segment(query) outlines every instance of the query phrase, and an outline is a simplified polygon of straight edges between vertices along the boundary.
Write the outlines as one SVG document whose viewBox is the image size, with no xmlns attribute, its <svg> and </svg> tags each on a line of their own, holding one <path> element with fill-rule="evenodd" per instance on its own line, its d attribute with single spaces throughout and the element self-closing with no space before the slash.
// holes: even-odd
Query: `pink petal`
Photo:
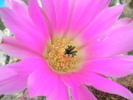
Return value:
<svg viewBox="0 0 133 100">
<path fill-rule="evenodd" d="M 49 23 L 46 23 L 50 25 L 51 26 L 48 26 L 55 29 L 56 27 L 56 23 L 57 25 L 56 20 L 56 16 L 54 4 L 54 0 L 41 0 L 42 4 L 43 7 L 42 7 L 44 11 L 44 13 L 43 13 L 46 19 L 49 20 Z"/>
<path fill-rule="evenodd" d="M 57 75 L 50 69 L 48 65 L 45 64 L 43 67 L 35 71 L 29 76 L 28 81 L 28 90 L 30 97 L 41 96 L 46 96 L 52 91 L 55 86 L 57 82 Z"/>
<path fill-rule="evenodd" d="M 91 86 L 92 86 L 97 89 L 101 91 L 113 94 L 116 94 L 131 100 L 133 100 L 133 95 L 129 90 L 115 82 L 112 81 L 99 75 L 93 73 L 89 73 L 88 76 L 85 76 L 89 79 L 88 80 L 85 84 L 90 85 L 91 82 Z"/>
<path fill-rule="evenodd" d="M 37 57 L 33 57 L 31 58 L 27 58 L 20 61 L 16 63 L 5 65 L 10 68 L 11 68 L 17 72 L 17 73 L 26 74 L 24 75 L 29 75 L 36 70 L 42 68 L 42 66 L 45 66 L 45 62 L 46 63 L 43 58 Z"/>
<path fill-rule="evenodd" d="M 66 85 L 62 82 L 61 78 L 58 78 L 58 80 L 55 86 L 52 91 L 46 98 L 48 100 L 70 100 L 69 97 L 68 93 L 68 89 Z"/>
<path fill-rule="evenodd" d="M 57 30 L 61 30 L 59 31 L 63 30 L 61 31 L 65 30 L 66 27 L 68 22 L 69 12 L 69 0 L 54 0 L 55 9 L 56 15 L 57 26 Z"/>
<path fill-rule="evenodd" d="M 10 29 L 11 31 L 15 36 L 18 40 L 30 48 L 31 48 L 36 51 L 40 53 L 43 53 L 44 51 L 44 45 L 45 47 L 44 43 L 46 42 L 44 42 L 42 34 L 39 33 L 35 28 L 33 24 L 29 21 L 28 21 L 24 18 L 20 17 L 21 14 L 18 14 L 14 11 L 17 11 L 10 8 L 4 7 L 2 8 L 0 8 L 0 12 L 2 20 L 6 26 L 6 27 Z M 12 6 L 16 6 L 19 3 L 14 3 L 16 4 Z M 22 11 L 21 13 L 23 13 Z"/>
<path fill-rule="evenodd" d="M 73 81 L 75 84 L 79 86 L 79 85 L 83 84 L 86 79 L 80 74 L 82 73 L 75 72 L 77 73 L 72 73 L 70 76 L 70 77 Z"/>
<path fill-rule="evenodd" d="M 107 8 L 96 17 L 87 27 L 86 25 L 86 29 L 81 33 L 80 34 L 77 38 L 82 39 L 83 42 L 86 43 L 87 43 L 96 38 L 102 34 L 106 31 L 111 27 L 112 27 L 112 26 L 117 20 L 121 14 L 123 10 L 124 6 L 122 5 L 118 6 L 116 6 L 108 8 Z"/>
<path fill-rule="evenodd" d="M 38 69 L 43 66 L 45 65 L 43 64 L 45 64 L 43 59 L 39 58 L 29 58 L 25 59 L 21 61 L 16 63 L 10 64 L 0 67 L 0 94 L 10 94 L 21 91 L 22 90 L 26 88 L 27 88 L 27 84 L 28 76 L 34 71 Z"/>
<path fill-rule="evenodd" d="M 86 79 L 80 74 L 82 73 L 75 72 L 77 73 L 73 72 L 71 73 L 69 73 L 62 75 L 62 79 L 64 83 L 68 86 L 71 86 L 73 84 L 78 86 L 82 84 L 83 84 Z"/>
<path fill-rule="evenodd" d="M 25 46 L 14 38 L 9 37 L 5 36 L 4 38 L 3 36 L 2 43 L 0 43 L 0 49 L 7 53 L 9 55 L 16 58 L 21 59 L 28 57 L 33 57 L 42 56 L 29 48 Z"/>
<path fill-rule="evenodd" d="M 17 14 L 21 19 L 25 20 L 29 23 L 31 23 L 31 20 L 28 13 L 28 8 L 27 10 L 28 7 L 27 6 L 23 1 L 19 0 L 5 0 L 5 7 L 12 9 L 15 14 L 16 12 L 16 16 Z"/>
<path fill-rule="evenodd" d="M 18 75 L 20 74 L 16 75 L 12 77 L 8 78 L 4 80 L 0 80 L 0 94 L 12 94 L 20 91 L 26 88 L 27 86 L 27 76 L 23 75 Z"/>
<path fill-rule="evenodd" d="M 0 74 L 1 78 L 0 76 L 0 81 L 7 79 L 16 75 L 17 75 L 17 72 L 12 69 L 5 66 L 1 66 L 3 67 L 0 67 Z"/>
<path fill-rule="evenodd" d="M 76 82 L 72 80 L 69 74 L 67 75 L 62 75 L 62 79 L 65 85 L 71 88 L 70 89 L 71 92 L 70 92 L 73 100 L 78 100 L 78 98 L 77 85 L 78 85 L 80 84 L 76 84 L 79 82 L 76 83 Z"/>
<path fill-rule="evenodd" d="M 119 57 L 103 58 L 95 59 L 91 60 L 87 63 L 83 64 L 84 67 L 86 67 L 85 70 L 94 72 L 108 76 L 115 77 L 123 77 L 133 73 L 133 61 L 129 61 L 128 59 L 133 59 L 133 57 L 131 56 L 119 56 Z"/>
<path fill-rule="evenodd" d="M 26 77 L 23 75 L 21 75 L 17 73 L 12 69 L 9 68 L 5 66 L 0 68 L 0 73 L 2 71 L 5 73 L 1 73 L 0 76 L 1 77 L 0 80 L 0 94 L 10 94 L 21 91 L 22 90 L 25 88 L 26 88 L 26 83 L 27 77 Z"/>
<path fill-rule="evenodd" d="M 51 37 L 49 37 L 50 34 L 48 32 L 47 27 L 45 23 L 45 20 L 42 14 L 41 9 L 43 8 L 39 7 L 38 1 L 36 0 L 28 0 L 28 6 L 29 14 L 32 20 L 36 26 L 44 36 L 44 39 L 47 40 Z"/>
<path fill-rule="evenodd" d="M 107 8 L 109 3 L 110 3 L 110 0 L 104 0 L 106 1 L 100 0 L 92 0 L 94 1 L 90 0 L 78 0 L 74 1 L 76 0 L 70 0 L 72 1 L 68 0 L 70 1 L 70 16 L 69 14 L 70 18 L 70 22 L 71 20 L 70 24 L 70 28 L 72 28 L 72 30 L 76 31 L 80 31 L 88 24 L 90 24 L 91 20 L 92 22 L 94 18 L 101 12 L 106 8 Z"/>
<path fill-rule="evenodd" d="M 107 57 L 111 56 L 125 53 L 131 50 L 132 50 L 133 46 L 131 43 L 133 42 L 133 34 L 132 34 L 133 32 L 132 27 L 133 23 L 131 19 L 125 19 L 127 20 L 122 20 L 122 22 L 120 22 L 121 20 L 119 21 L 119 25 L 117 22 L 116 25 L 109 30 L 108 31 L 108 32 L 101 37 L 96 40 L 89 45 L 88 46 L 86 49 L 89 55 L 90 54 L 91 54 L 90 57 Z M 121 23 L 123 22 L 123 24 Z"/>
<path fill-rule="evenodd" d="M 82 71 L 81 70 L 78 72 L 73 72 L 68 74 L 64 74 L 62 75 L 62 79 L 66 86 L 67 85 L 69 88 L 70 86 L 71 93 L 73 100 L 79 100 L 79 95 L 81 95 L 77 92 L 79 91 L 81 91 L 77 89 L 81 86 L 80 85 L 85 83 L 86 81 L 86 76 L 85 78 L 82 74 Z"/>
<path fill-rule="evenodd" d="M 82 85 L 79 87 L 78 86 L 78 91 L 77 91 L 79 94 L 79 99 L 77 100 L 97 100 L 97 98 L 90 92 L 86 86 Z"/>
<path fill-rule="evenodd" d="M 73 100 L 78 100 L 79 96 L 78 97 L 78 92 L 76 91 L 78 91 L 77 88 L 77 87 L 81 85 L 80 83 L 82 82 L 78 81 L 72 80 L 71 75 L 69 74 L 66 75 L 62 75 L 62 79 L 66 86 L 70 87 L 70 91 L 72 92 L 70 92 Z M 80 79 L 78 80 L 82 79 L 82 77 L 77 77 Z M 73 76 L 75 76 L 74 74 Z M 76 76 L 75 78 L 77 78 Z M 84 81 L 83 82 L 84 84 Z M 79 83 L 78 84 L 78 82 L 79 82 Z"/>
<path fill-rule="evenodd" d="M 71 77 L 69 76 L 71 75 L 63 75 L 62 80 L 63 78 L 64 83 L 69 87 L 70 87 L 70 89 L 72 97 L 73 100 L 96 100 L 95 96 L 83 85 L 80 85 L 83 84 L 85 82 L 84 78 L 80 76 L 81 77 L 79 77 L 75 75 L 74 76 L 73 74 L 73 78 Z M 82 81 L 82 84 L 81 81 L 77 81 L 79 80 L 83 80 Z M 75 76 L 76 80 L 75 81 L 74 77 Z"/>
</svg>

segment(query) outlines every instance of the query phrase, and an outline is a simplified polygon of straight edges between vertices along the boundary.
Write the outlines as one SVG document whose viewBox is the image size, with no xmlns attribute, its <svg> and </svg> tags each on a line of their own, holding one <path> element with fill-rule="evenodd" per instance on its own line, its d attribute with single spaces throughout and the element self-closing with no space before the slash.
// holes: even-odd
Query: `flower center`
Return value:
<svg viewBox="0 0 133 100">
<path fill-rule="evenodd" d="M 49 51 L 48 56 L 48 62 L 51 68 L 55 71 L 59 73 L 65 73 L 77 70 L 78 68 L 78 64 L 80 60 L 79 57 L 79 52 L 75 44 L 71 41 L 67 41 L 66 39 L 61 39 L 63 40 L 59 40 L 55 42 L 54 42 Z"/>
</svg>

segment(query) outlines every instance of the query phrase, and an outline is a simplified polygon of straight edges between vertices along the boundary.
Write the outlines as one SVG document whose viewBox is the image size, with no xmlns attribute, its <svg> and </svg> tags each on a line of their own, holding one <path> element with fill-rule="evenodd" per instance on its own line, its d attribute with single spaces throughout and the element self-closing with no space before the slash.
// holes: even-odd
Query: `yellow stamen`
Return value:
<svg viewBox="0 0 133 100">
<path fill-rule="evenodd" d="M 77 66 L 80 60 L 79 57 L 79 52 L 76 47 L 74 43 L 72 41 L 68 41 L 65 39 L 61 39 L 63 40 L 59 40 L 55 42 L 54 42 L 49 51 L 48 56 L 48 62 L 51 68 L 55 71 L 59 73 L 66 73 L 68 72 L 77 70 L 78 68 Z"/>
</svg>

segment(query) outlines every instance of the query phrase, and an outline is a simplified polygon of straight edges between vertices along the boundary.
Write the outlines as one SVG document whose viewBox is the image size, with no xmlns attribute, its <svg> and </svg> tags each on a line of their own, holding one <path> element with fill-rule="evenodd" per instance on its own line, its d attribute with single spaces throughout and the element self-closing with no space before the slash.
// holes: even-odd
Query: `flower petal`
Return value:
<svg viewBox="0 0 133 100">
<path fill-rule="evenodd" d="M 50 69 L 48 65 L 44 64 L 46 65 L 40 67 L 43 67 L 39 69 L 34 72 L 29 76 L 28 81 L 28 90 L 30 97 L 41 96 L 46 96 L 52 91 L 55 86 L 57 82 L 57 75 Z"/>
<path fill-rule="evenodd" d="M 82 84 L 83 84 L 86 79 L 86 78 L 82 76 L 82 72 L 78 71 L 80 72 L 76 71 L 78 72 L 72 72 L 70 75 L 70 77 L 77 86 L 78 86 Z"/>
<path fill-rule="evenodd" d="M 79 99 L 77 100 L 97 100 L 97 98 L 90 92 L 86 86 L 82 85 L 79 87 L 78 88 Z"/>
<path fill-rule="evenodd" d="M 70 96 L 72 96 L 72 98 L 73 100 L 78 100 L 78 93 L 77 93 L 77 88 L 76 87 L 77 87 L 77 84 L 71 79 L 70 75 L 62 75 L 62 79 L 64 83 L 68 87 L 70 87 L 70 89 L 68 88 L 69 90 L 71 90 L 69 91 L 70 92 Z M 78 85 L 79 85 L 79 84 Z M 71 92 L 70 91 L 71 91 Z"/>
<path fill-rule="evenodd" d="M 48 100 L 69 100 L 68 89 L 66 85 L 62 82 L 61 78 L 58 78 L 58 82 L 57 82 L 55 87 L 54 87 L 52 91 L 46 98 Z"/>
<path fill-rule="evenodd" d="M 73 0 L 69 0 L 70 2 L 70 19 L 68 20 L 72 21 L 70 23 L 70 28 L 72 28 L 72 30 L 77 32 L 78 30 L 78 32 L 82 30 L 86 25 L 91 23 L 91 20 L 92 22 L 94 18 L 99 15 L 99 13 L 103 11 L 103 10 L 107 8 L 110 2 L 110 0 L 104 0 L 106 1 L 100 0 L 76 0 L 77 1 Z"/>
<path fill-rule="evenodd" d="M 45 16 L 49 22 L 49 24 L 51 27 L 51 28 L 55 29 L 56 27 L 56 23 L 57 25 L 56 20 L 56 16 L 54 4 L 54 0 L 41 0 L 42 4 L 42 7 L 44 11 Z"/>
<path fill-rule="evenodd" d="M 12 94 L 20 91 L 26 88 L 27 86 L 27 76 L 23 75 L 18 75 L 20 74 L 16 75 L 7 79 L 4 80 L 0 80 L 0 94 Z"/>
<path fill-rule="evenodd" d="M 17 72 L 12 69 L 5 66 L 1 66 L 3 67 L 0 67 L 0 74 L 1 78 L 0 76 L 0 81 L 14 76 L 17 75 Z"/>
<path fill-rule="evenodd" d="M 44 60 L 40 58 L 28 58 L 26 59 L 25 59 L 19 62 L 11 64 L 5 65 L 1 67 L 0 68 L 0 94 L 11 94 L 13 93 L 18 92 L 26 88 L 27 88 L 27 84 L 28 76 L 34 71 L 40 68 L 40 67 L 44 65 Z"/>
<path fill-rule="evenodd" d="M 46 28 L 48 28 L 45 23 L 45 20 L 43 16 L 41 11 L 42 9 L 39 5 L 37 0 L 28 0 L 28 6 L 29 14 L 32 20 L 36 26 L 44 36 L 44 39 L 47 40 L 51 37 L 49 37 L 48 29 Z"/>
<path fill-rule="evenodd" d="M 123 77 L 125 76 L 133 73 L 133 61 L 129 61 L 128 59 L 133 59 L 133 57 L 131 56 L 117 56 L 119 57 L 104 58 L 94 59 L 89 61 L 88 63 L 82 65 L 87 68 L 84 70 L 86 70 L 94 72 L 108 76 L 115 77 L 120 78 L 118 77 Z"/>
<path fill-rule="evenodd" d="M 35 28 L 32 22 L 27 19 L 25 19 L 30 16 L 26 15 L 24 15 L 26 11 L 21 9 L 21 10 L 16 8 L 22 8 L 28 10 L 25 8 L 23 8 L 24 7 L 20 5 L 22 4 L 18 4 L 22 2 L 21 0 L 21 2 L 17 2 L 13 0 L 14 1 L 12 1 L 7 4 L 11 5 L 8 7 L 4 7 L 0 8 L 0 12 L 2 20 L 6 26 L 6 27 L 10 29 L 18 40 L 30 48 L 31 48 L 36 51 L 41 53 L 44 52 L 44 42 L 45 44 L 42 34 L 39 33 Z M 24 16 L 26 16 L 26 18 L 25 18 Z"/>
<path fill-rule="evenodd" d="M 64 83 L 68 86 L 71 86 L 73 84 L 77 86 L 79 86 L 84 83 L 85 79 L 86 80 L 81 74 L 82 73 L 75 72 L 70 73 L 68 74 L 69 73 L 62 75 L 62 79 Z"/>
<path fill-rule="evenodd" d="M 69 87 L 70 87 L 70 92 L 73 100 L 96 100 L 95 96 L 87 89 L 88 88 L 83 85 L 80 85 L 83 84 L 85 81 L 83 77 L 79 77 L 77 76 L 76 78 L 75 74 L 73 77 L 70 77 L 70 75 L 63 75 L 62 80 L 63 78 L 64 83 Z M 78 81 L 77 79 L 82 80 L 82 82 L 81 84 L 81 81 Z M 76 81 L 74 78 L 75 75 Z"/>
<path fill-rule="evenodd" d="M 0 43 L 0 49 L 4 51 L 9 55 L 16 58 L 21 59 L 28 57 L 31 57 L 42 56 L 29 48 L 25 46 L 14 38 L 5 36 L 4 38 L 3 36 L 2 43 Z"/>
<path fill-rule="evenodd" d="M 92 40 L 93 40 L 105 32 L 111 27 L 112 27 L 112 26 L 118 19 L 122 12 L 124 8 L 124 6 L 122 5 L 118 6 L 116 6 L 107 8 L 100 13 L 89 25 L 87 25 L 83 32 L 79 33 L 81 34 L 77 36 L 79 37 L 75 37 L 81 39 L 82 39 L 83 43 L 85 43 L 85 44 L 91 41 Z"/>
<path fill-rule="evenodd" d="M 8 8 L 12 9 L 15 14 L 16 12 L 16 16 L 17 14 L 21 19 L 25 20 L 30 23 L 31 23 L 31 20 L 29 16 L 27 6 L 23 1 L 19 0 L 5 0 L 5 8 Z"/>
<path fill-rule="evenodd" d="M 131 100 L 133 100 L 133 95 L 129 90 L 115 82 L 112 81 L 99 75 L 93 73 L 89 73 L 88 76 L 85 76 L 88 78 L 88 82 L 87 82 L 84 84 L 90 85 L 91 82 L 91 86 L 92 86 L 97 89 L 101 91 L 113 94 L 116 94 Z"/>
<path fill-rule="evenodd" d="M 109 30 L 108 31 L 108 32 L 99 38 L 94 41 L 87 47 L 89 49 L 86 49 L 89 54 L 91 54 L 90 56 L 91 58 L 96 57 L 94 58 L 99 57 L 107 57 L 111 56 L 125 53 L 131 50 L 132 50 L 133 46 L 131 43 L 133 42 L 133 33 L 132 35 L 133 31 L 132 29 L 133 21 L 133 20 L 129 19 L 125 19 L 127 20 L 119 20 L 119 23 L 115 23 L 117 24 Z M 121 21 L 123 22 L 120 22 Z"/>
<path fill-rule="evenodd" d="M 43 58 L 37 57 L 34 57 L 30 58 L 26 58 L 18 62 L 11 64 L 5 65 L 8 66 L 10 68 L 11 68 L 17 72 L 22 74 L 29 75 L 36 70 L 40 69 L 41 67 L 45 65 L 45 62 Z"/>
<path fill-rule="evenodd" d="M 69 0 L 54 0 L 55 9 L 56 15 L 57 26 L 57 30 L 63 31 L 63 29 L 64 31 L 66 27 L 68 22 L 69 14 Z"/>
<path fill-rule="evenodd" d="M 0 94 L 10 94 L 21 91 L 22 90 L 25 88 L 26 88 L 27 77 L 24 76 L 26 75 L 21 75 L 18 73 L 14 71 L 16 70 L 9 68 L 9 67 L 5 65 L 5 66 L 0 67 L 0 73 L 1 71 L 0 76 Z"/>
</svg>

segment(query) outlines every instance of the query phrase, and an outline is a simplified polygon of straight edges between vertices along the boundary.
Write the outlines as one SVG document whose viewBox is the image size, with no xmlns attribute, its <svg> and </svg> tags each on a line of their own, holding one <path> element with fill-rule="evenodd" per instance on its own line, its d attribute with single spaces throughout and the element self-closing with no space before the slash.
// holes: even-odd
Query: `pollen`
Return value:
<svg viewBox="0 0 133 100">
<path fill-rule="evenodd" d="M 76 44 L 75 44 L 71 41 L 67 41 L 66 39 L 62 39 L 62 40 L 55 41 L 52 45 L 48 53 L 48 62 L 50 67 L 56 72 L 61 73 L 65 73 L 77 70 L 78 68 L 78 64 L 80 60 L 79 57 L 79 52 L 76 46 Z"/>
</svg>

